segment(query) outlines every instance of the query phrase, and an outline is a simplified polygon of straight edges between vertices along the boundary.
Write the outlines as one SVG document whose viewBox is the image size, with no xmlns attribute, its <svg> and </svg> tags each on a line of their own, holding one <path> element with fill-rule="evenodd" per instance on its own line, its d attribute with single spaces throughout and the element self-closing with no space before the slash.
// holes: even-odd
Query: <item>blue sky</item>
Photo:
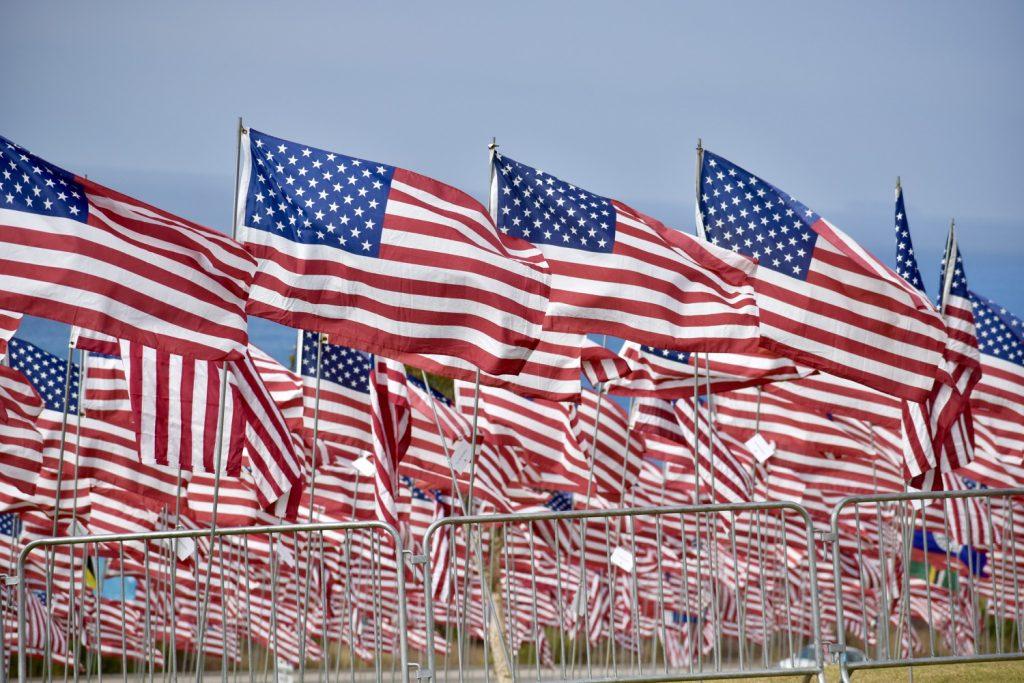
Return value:
<svg viewBox="0 0 1024 683">
<path fill-rule="evenodd" d="M 483 198 L 487 180 L 486 144 L 494 135 L 509 155 L 614 197 L 683 230 L 692 230 L 695 140 L 787 190 L 891 263 L 894 179 L 900 174 L 925 283 L 933 293 L 948 220 L 956 216 L 970 286 L 1024 314 L 1024 291 L 1019 282 L 1024 245 L 1021 215 L 1024 101 L 1019 68 L 1024 64 L 1024 2 L 701 3 L 691 2 L 298 2 L 52 3 L 8 3 L 0 23 L 0 132 L 59 165 L 213 227 L 230 230 L 236 119 L 284 138 L 407 167 L 440 178 Z M 254 322 L 253 339 L 276 356 L 286 360 L 294 339 L 286 330 Z M 57 352 L 67 341 L 61 325 L 29 320 L 23 335 Z"/>
</svg>

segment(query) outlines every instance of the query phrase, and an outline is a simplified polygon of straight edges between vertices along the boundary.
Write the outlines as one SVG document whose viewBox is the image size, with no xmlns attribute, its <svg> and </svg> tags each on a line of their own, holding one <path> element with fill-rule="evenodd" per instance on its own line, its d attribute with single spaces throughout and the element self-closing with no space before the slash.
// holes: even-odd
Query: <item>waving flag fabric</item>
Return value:
<svg viewBox="0 0 1024 683">
<path fill-rule="evenodd" d="M 553 273 L 548 328 L 567 332 L 612 334 L 622 338 L 671 349 L 718 351 L 743 351 L 757 347 L 757 309 L 748 280 L 753 264 L 691 236 L 675 231 L 621 203 L 587 191 L 544 172 L 496 153 L 493 160 L 492 203 L 496 211 L 495 219 L 502 232 L 531 241 L 542 251 Z"/>
<path fill-rule="evenodd" d="M 404 169 L 309 147 L 252 130 L 244 132 L 237 223 L 245 226 L 243 240 L 259 264 L 247 311 L 294 327 L 331 333 L 332 341 L 404 361 L 403 354 L 447 353 L 464 359 L 491 374 L 517 373 L 537 342 L 547 305 L 549 279 L 540 254 L 527 243 L 498 234 L 483 207 L 468 195 L 442 183 Z"/>
<path fill-rule="evenodd" d="M 13 336 L 17 329 L 21 319 L 21 313 L 9 311 L 0 310 L 0 361 L 6 356 L 8 340 Z"/>
<path fill-rule="evenodd" d="M 892 395 L 917 401 L 924 400 L 933 386 L 944 343 L 944 326 L 928 300 L 846 235 L 798 201 L 767 182 L 706 149 L 701 156 L 697 219 L 709 241 L 758 259 L 759 266 L 754 276 L 763 346 L 813 368 L 830 372 Z"/>
<path fill-rule="evenodd" d="M 318 439 L 327 446 L 330 459 L 348 461 L 360 454 L 372 452 L 371 437 L 369 376 L 372 369 L 372 358 L 369 354 L 340 345 L 322 342 L 320 350 L 320 384 L 319 405 L 316 398 L 317 372 L 317 333 L 300 331 L 298 353 L 303 389 L 303 410 L 306 440 L 312 440 L 313 424 L 316 418 Z"/>
<path fill-rule="evenodd" d="M 61 169 L 0 136 L 0 307 L 98 330 L 172 353 L 211 359 L 244 356 L 248 329 L 244 309 L 254 268 L 253 259 L 240 244 L 222 234 L 160 210 Z"/>
<path fill-rule="evenodd" d="M 369 381 L 373 450 L 373 460 L 375 468 L 375 489 L 377 518 L 397 527 L 397 508 L 395 503 L 398 484 L 398 469 L 408 447 L 410 439 L 410 414 L 408 397 L 404 388 L 405 372 L 403 367 L 395 361 L 377 357 Z"/>
<path fill-rule="evenodd" d="M 1019 420 L 1024 421 L 1024 322 L 1007 309 L 994 301 L 972 291 L 969 295 L 971 301 L 983 374 L 971 397 L 973 408 L 985 413 L 1015 415 Z"/>
<path fill-rule="evenodd" d="M 26 378 L 16 370 L 0 365 L 0 510 L 14 506 L 35 494 L 35 481 L 43 460 L 43 438 L 34 424 L 43 407 L 42 401 Z"/>
<path fill-rule="evenodd" d="M 693 397 L 695 385 L 704 393 L 709 384 L 713 392 L 728 391 L 741 388 L 798 379 L 813 373 L 811 369 L 798 367 L 789 359 L 777 356 L 765 350 L 742 354 L 718 353 L 703 354 L 654 348 L 627 341 L 623 345 L 619 354 L 629 369 L 618 377 L 606 379 L 608 392 L 617 395 L 664 398 L 669 399 Z"/>
</svg>

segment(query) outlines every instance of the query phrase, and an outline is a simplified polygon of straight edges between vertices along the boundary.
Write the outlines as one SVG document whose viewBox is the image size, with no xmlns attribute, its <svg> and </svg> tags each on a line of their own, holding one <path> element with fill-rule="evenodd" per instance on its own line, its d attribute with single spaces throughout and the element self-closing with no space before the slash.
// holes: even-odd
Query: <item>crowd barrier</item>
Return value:
<svg viewBox="0 0 1024 683">
<path fill-rule="evenodd" d="M 1020 598 L 1024 588 L 1024 489 L 983 490 L 850 496 L 840 501 L 832 512 L 830 534 L 836 614 L 835 647 L 844 681 L 849 681 L 852 673 L 861 669 L 949 664 L 1024 659 L 1024 636 Z M 850 657 L 852 644 L 859 645 L 857 657 Z M 870 527 L 881 532 L 865 533 Z M 874 544 L 863 540 L 874 537 Z"/>
<path fill-rule="evenodd" d="M 24 546 L 17 560 L 18 607 L 16 624 L 19 680 L 103 680 L 104 676 L 147 681 L 189 679 L 289 681 L 315 676 L 319 680 L 408 680 L 402 538 L 392 527 L 379 521 L 219 528 L 37 539 Z"/>
<path fill-rule="evenodd" d="M 368 681 L 640 681 L 699 680 L 791 675 L 823 679 L 824 666 L 835 656 L 845 681 L 859 669 L 1024 659 L 1024 623 L 1020 600 L 1024 585 L 1024 489 L 850 496 L 836 504 L 826 527 L 799 504 L 784 502 L 570 511 L 440 518 L 430 524 L 422 538 L 408 538 L 381 522 L 277 525 L 35 539 L 24 545 L 17 558 L 16 575 L 5 577 L 0 625 L 5 663 L 16 654 L 19 681 L 129 680 Z"/>
</svg>

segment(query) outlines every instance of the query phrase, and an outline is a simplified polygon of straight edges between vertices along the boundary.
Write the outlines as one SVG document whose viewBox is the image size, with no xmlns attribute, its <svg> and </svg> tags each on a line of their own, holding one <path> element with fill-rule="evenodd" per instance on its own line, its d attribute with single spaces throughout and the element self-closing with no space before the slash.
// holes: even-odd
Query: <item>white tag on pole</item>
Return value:
<svg viewBox="0 0 1024 683">
<path fill-rule="evenodd" d="M 358 474 L 369 478 L 375 474 L 375 468 L 369 457 L 369 454 L 365 453 L 358 458 L 354 460 L 351 464 Z"/>
<path fill-rule="evenodd" d="M 295 557 L 291 550 L 279 542 L 276 545 L 276 549 L 278 556 L 284 564 L 290 567 L 295 567 Z"/>
<path fill-rule="evenodd" d="M 763 463 L 771 457 L 775 451 L 775 447 L 774 443 L 769 443 L 759 432 L 745 442 L 745 445 L 759 463 Z"/>
<path fill-rule="evenodd" d="M 612 553 L 610 559 L 611 563 L 628 572 L 632 572 L 634 565 L 634 557 L 630 552 L 620 547 L 616 547 Z"/>
<path fill-rule="evenodd" d="M 465 472 L 468 468 L 470 464 L 472 456 L 472 446 L 469 442 L 462 440 L 458 440 L 454 442 L 450 457 L 452 468 L 457 472 Z"/>
<path fill-rule="evenodd" d="M 195 554 L 197 546 L 195 540 L 192 538 L 184 537 L 176 539 L 175 550 L 177 556 L 180 561 L 183 561 Z"/>
<path fill-rule="evenodd" d="M 76 537 L 89 535 L 88 530 L 76 519 L 73 524 L 71 528 L 71 535 Z"/>
</svg>

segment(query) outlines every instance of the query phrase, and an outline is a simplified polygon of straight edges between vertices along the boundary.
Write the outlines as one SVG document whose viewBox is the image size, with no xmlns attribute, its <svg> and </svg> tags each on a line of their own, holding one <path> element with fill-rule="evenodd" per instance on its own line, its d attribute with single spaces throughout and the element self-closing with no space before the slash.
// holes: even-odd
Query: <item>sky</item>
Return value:
<svg viewBox="0 0 1024 683">
<path fill-rule="evenodd" d="M 1024 124 L 1024 3 L 1016 2 L 584 2 L 293 2 L 55 3 L 7 3 L 0 13 L 0 133 L 60 166 L 209 226 L 231 231 L 237 117 L 256 129 L 314 146 L 410 168 L 448 182 L 484 200 L 488 177 L 486 144 L 495 136 L 503 152 L 606 196 L 614 197 L 683 231 L 694 230 L 694 151 L 697 141 L 792 194 L 891 264 L 893 260 L 893 185 L 900 175 L 922 274 L 933 296 L 948 223 L 955 216 L 970 287 L 1024 314 L 1022 197 Z M 294 345 L 294 332 L 262 321 L 251 322 L 251 338 L 273 355 L 285 361 Z M 67 347 L 66 327 L 30 319 L 19 334 L 56 353 Z"/>
</svg>

